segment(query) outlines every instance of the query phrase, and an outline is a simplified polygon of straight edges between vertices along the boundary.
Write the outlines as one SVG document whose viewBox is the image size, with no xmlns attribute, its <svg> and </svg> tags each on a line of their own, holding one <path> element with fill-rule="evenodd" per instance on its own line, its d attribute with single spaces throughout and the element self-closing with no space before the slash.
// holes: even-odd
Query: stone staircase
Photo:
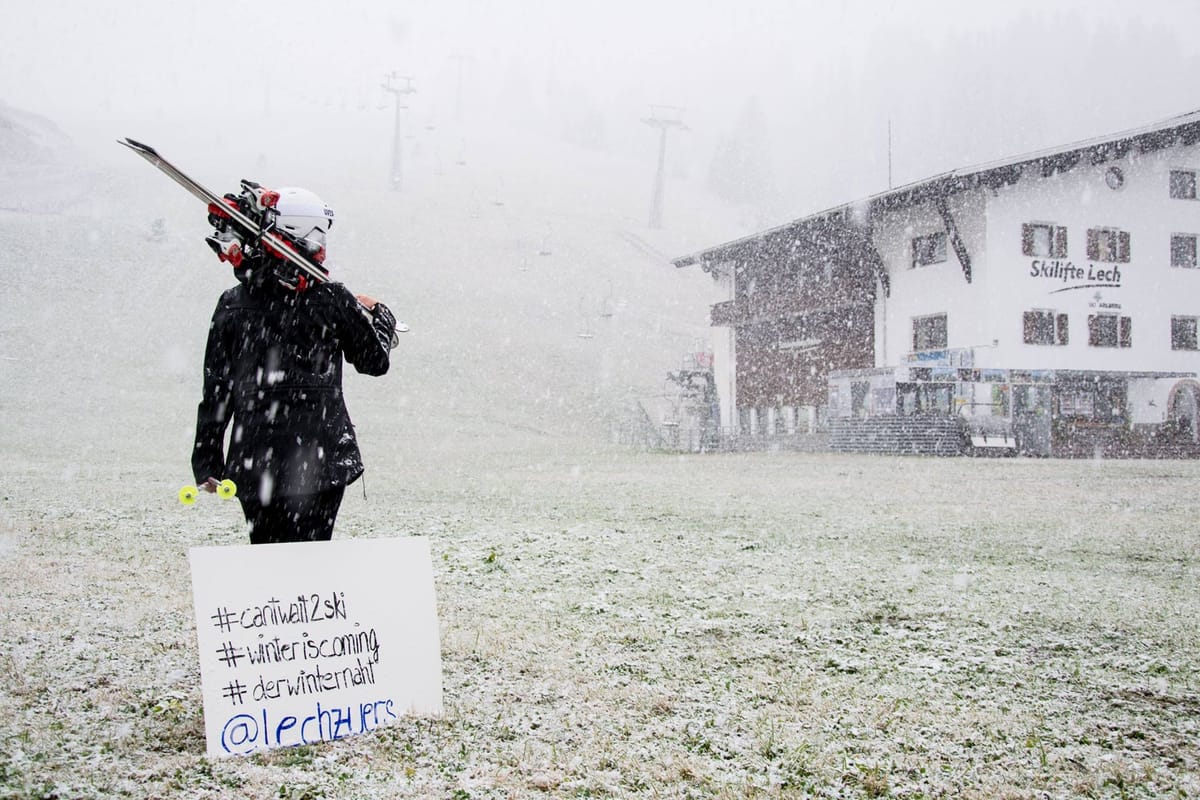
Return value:
<svg viewBox="0 0 1200 800">
<path fill-rule="evenodd" d="M 906 455 L 964 456 L 968 439 L 962 420 L 952 416 L 915 415 L 911 416 L 886 416 L 852 419 L 830 419 L 829 424 L 830 435 L 829 448 L 836 452 Z"/>
</svg>

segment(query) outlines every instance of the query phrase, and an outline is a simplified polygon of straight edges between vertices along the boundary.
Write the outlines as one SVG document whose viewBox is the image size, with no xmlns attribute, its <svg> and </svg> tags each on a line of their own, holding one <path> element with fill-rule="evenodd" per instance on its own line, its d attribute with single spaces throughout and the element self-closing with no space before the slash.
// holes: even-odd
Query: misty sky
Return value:
<svg viewBox="0 0 1200 800">
<path fill-rule="evenodd" d="M 108 140 L 134 129 L 158 133 L 176 125 L 259 121 L 279 113 L 388 113 L 381 77 L 394 69 L 417 80 L 409 112 L 427 120 L 474 126 L 535 124 L 569 113 L 591 114 L 603 120 L 602 148 L 633 155 L 653 148 L 639 119 L 653 102 L 681 106 L 690 129 L 674 153 L 702 172 L 718 141 L 734 134 L 739 116 L 753 99 L 763 111 L 765 154 L 775 178 L 768 206 L 790 217 L 887 188 L 889 123 L 892 127 L 892 179 L 897 185 L 947 169 L 1115 131 L 1200 108 L 1200 3 L 1189 0 L 1127 0 L 870 2 L 863 0 L 708 2 L 608 0 L 604 3 L 459 0 L 444 2 L 290 2 L 266 4 L 132 0 L 113 2 L 0 0 L 4 31 L 0 53 L 0 102 L 50 117 L 74 135 L 86 130 Z"/>
</svg>

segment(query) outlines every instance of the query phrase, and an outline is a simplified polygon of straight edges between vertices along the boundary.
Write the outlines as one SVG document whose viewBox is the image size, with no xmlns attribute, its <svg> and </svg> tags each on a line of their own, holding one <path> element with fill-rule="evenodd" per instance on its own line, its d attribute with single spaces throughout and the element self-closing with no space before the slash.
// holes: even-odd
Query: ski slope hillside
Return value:
<svg viewBox="0 0 1200 800">
<path fill-rule="evenodd" d="M 337 211 L 328 264 L 354 290 L 383 299 L 412 327 L 395 352 L 392 372 L 378 381 L 347 373 L 347 398 L 369 466 L 454 452 L 595 446 L 611 441 L 612 426 L 627 421 L 638 399 L 664 392 L 665 375 L 689 351 L 708 346 L 707 306 L 718 299 L 707 275 L 671 267 L 668 257 L 711 243 L 715 234 L 735 235 L 722 210 L 707 205 L 702 191 L 674 178 L 668 186 L 666 230 L 650 231 L 646 226 L 656 146 L 648 131 L 644 157 L 622 157 L 567 145 L 537 134 L 425 130 L 404 139 L 403 190 L 389 191 L 390 114 L 365 124 L 332 114 L 325 121 L 281 122 L 278 135 L 248 143 L 218 133 L 207 137 L 186 125 L 115 133 L 144 139 L 215 192 L 233 191 L 242 176 L 272 185 L 303 185 L 318 191 Z M 207 323 L 218 294 L 234 280 L 202 243 L 207 230 L 203 208 L 165 177 L 115 144 L 114 137 L 82 143 L 70 157 L 35 166 L 10 159 L 0 164 L 8 189 L 0 205 L 0 233 L 14 268 L 0 297 L 0 408 L 6 418 L 0 445 L 29 459 L 55 455 L 71 463 L 110 462 L 160 460 L 185 474 Z"/>
</svg>

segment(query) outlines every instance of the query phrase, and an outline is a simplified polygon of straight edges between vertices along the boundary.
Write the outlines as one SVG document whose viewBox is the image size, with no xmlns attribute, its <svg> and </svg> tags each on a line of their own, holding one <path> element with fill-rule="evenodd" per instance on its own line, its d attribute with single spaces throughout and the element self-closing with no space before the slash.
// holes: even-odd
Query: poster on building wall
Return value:
<svg viewBox="0 0 1200 800">
<path fill-rule="evenodd" d="M 339 739 L 373 730 L 406 714 L 440 715 L 442 711 L 441 662 L 431 558 L 426 538 L 411 538 L 194 548 L 189 552 L 208 756 L 244 755 L 262 750 Z"/>
</svg>

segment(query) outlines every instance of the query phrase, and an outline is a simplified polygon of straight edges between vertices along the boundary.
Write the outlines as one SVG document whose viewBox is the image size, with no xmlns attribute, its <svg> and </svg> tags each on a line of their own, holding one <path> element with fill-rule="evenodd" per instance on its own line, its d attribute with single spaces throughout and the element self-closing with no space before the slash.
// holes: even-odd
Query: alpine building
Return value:
<svg viewBox="0 0 1200 800">
<path fill-rule="evenodd" d="M 1200 231 L 1200 110 L 1149 126 L 931 177 L 673 260 L 677 267 L 700 266 L 728 292 L 728 299 L 712 307 L 714 370 L 724 442 L 785 442 L 824 432 L 834 450 L 942 454 L 1001 452 L 1048 456 L 1196 456 L 1200 401 L 1200 268 L 1196 244 Z"/>
</svg>

